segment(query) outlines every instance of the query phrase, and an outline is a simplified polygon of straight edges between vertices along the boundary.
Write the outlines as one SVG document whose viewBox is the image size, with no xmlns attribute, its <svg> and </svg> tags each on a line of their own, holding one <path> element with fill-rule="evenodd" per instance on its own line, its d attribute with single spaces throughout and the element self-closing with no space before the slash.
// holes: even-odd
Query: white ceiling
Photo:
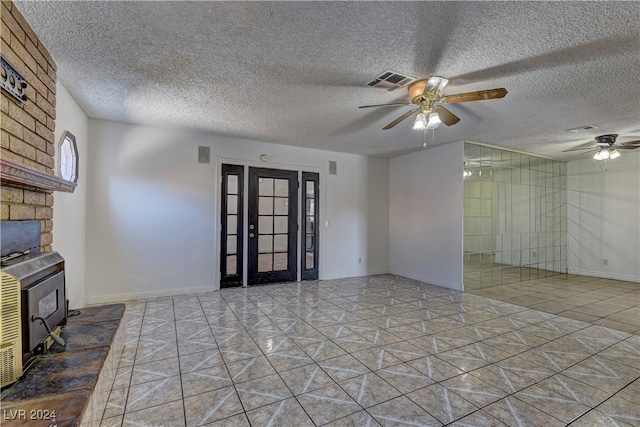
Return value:
<svg viewBox="0 0 640 427">
<path fill-rule="evenodd" d="M 500 87 L 510 91 L 505 98 L 448 106 L 462 120 L 453 127 L 442 126 L 427 135 L 429 144 L 469 140 L 562 159 L 579 158 L 580 154 L 560 152 L 593 140 L 596 135 L 611 133 L 623 134 L 621 141 L 640 138 L 640 2 L 144 2 L 94 2 L 18 1 L 14 2 L 58 63 L 58 78 L 91 118 L 180 128 L 277 143 L 376 156 L 390 156 L 422 148 L 424 133 L 411 130 L 411 118 L 384 132 L 382 128 L 410 107 L 358 109 L 360 105 L 407 101 L 406 89 L 386 92 L 363 85 L 386 69 L 421 78 L 437 74 L 451 79 L 444 95 Z M 577 133 L 566 130 L 588 125 L 598 128 Z"/>
</svg>

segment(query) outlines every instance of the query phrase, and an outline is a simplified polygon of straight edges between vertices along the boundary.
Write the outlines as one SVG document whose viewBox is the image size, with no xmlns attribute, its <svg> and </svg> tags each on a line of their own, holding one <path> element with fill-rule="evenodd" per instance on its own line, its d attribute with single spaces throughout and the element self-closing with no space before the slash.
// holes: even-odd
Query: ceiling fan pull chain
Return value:
<svg viewBox="0 0 640 427">
<path fill-rule="evenodd" d="M 423 144 L 423 148 L 427 148 L 428 144 L 427 143 L 427 133 L 429 129 L 425 128 L 423 131 L 424 140 Z M 435 128 L 433 128 L 431 129 L 432 133 L 432 145 L 435 145 Z"/>
</svg>

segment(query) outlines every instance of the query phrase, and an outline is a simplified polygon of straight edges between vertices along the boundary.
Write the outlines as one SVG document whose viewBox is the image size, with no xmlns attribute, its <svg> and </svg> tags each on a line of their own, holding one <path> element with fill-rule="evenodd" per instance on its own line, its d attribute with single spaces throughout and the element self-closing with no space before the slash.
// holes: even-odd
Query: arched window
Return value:
<svg viewBox="0 0 640 427">
<path fill-rule="evenodd" d="M 58 170 L 60 178 L 72 182 L 77 182 L 78 176 L 78 153 L 76 143 L 75 136 L 68 131 L 65 131 L 58 147 L 59 157 L 59 170 Z"/>
</svg>

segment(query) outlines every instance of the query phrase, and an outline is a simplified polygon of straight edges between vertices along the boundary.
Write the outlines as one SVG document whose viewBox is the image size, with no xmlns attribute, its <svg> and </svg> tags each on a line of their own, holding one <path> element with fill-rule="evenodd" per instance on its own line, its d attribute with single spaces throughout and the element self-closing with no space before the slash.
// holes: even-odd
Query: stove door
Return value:
<svg viewBox="0 0 640 427">
<path fill-rule="evenodd" d="M 64 272 L 61 271 L 23 290 L 23 331 L 28 331 L 28 333 L 23 335 L 23 351 L 31 351 L 48 336 L 45 326 L 39 320 L 31 321 L 35 317 L 41 317 L 47 320 L 49 326 L 53 329 L 65 321 L 65 306 L 66 302 L 64 280 Z"/>
</svg>

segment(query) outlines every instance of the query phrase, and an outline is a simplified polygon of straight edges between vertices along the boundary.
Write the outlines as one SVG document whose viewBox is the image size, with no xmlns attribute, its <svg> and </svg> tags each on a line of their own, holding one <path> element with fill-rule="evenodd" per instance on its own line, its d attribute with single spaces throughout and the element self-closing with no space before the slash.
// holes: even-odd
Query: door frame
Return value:
<svg viewBox="0 0 640 427">
<path fill-rule="evenodd" d="M 220 197 L 221 201 L 220 242 L 220 253 L 218 258 L 220 261 L 220 287 L 235 287 L 243 285 L 244 277 L 244 174 L 244 166 L 240 165 L 225 163 L 221 165 L 221 176 Z M 236 244 L 236 274 L 232 275 L 227 275 L 227 239 L 228 223 L 225 218 L 229 209 L 227 193 L 227 184 L 229 175 L 234 175 L 238 176 L 237 183 L 237 194 L 236 219 L 237 223 Z"/>
<path fill-rule="evenodd" d="M 320 229 L 319 225 L 320 191 L 319 181 L 320 177 L 319 173 L 303 171 L 301 174 L 301 205 L 302 209 L 301 216 L 301 255 L 300 264 L 301 280 L 317 280 L 319 277 L 319 243 Z M 308 213 L 306 204 L 307 200 L 307 196 L 306 187 L 309 182 L 314 182 L 314 201 L 313 214 L 314 222 L 310 233 L 307 227 L 307 217 Z M 307 238 L 308 234 L 313 235 L 313 250 L 314 268 L 306 268 Z"/>
<path fill-rule="evenodd" d="M 251 167 L 287 170 L 294 170 L 298 172 L 300 178 L 303 171 L 308 172 L 315 172 L 319 173 L 321 183 L 326 182 L 328 178 L 328 160 L 326 167 L 312 166 L 301 164 L 273 163 L 266 163 L 258 160 L 254 161 L 236 157 L 231 157 L 215 156 L 216 168 L 217 172 L 214 178 L 216 192 L 214 202 L 216 207 L 215 212 L 218 226 L 220 226 L 222 220 L 221 197 L 220 191 L 222 178 L 221 172 L 223 164 L 232 164 L 247 168 Z M 214 289 L 220 289 L 220 271 L 221 249 L 222 242 L 220 231 L 213 234 L 214 242 Z M 247 243 L 248 245 L 248 237 L 245 232 L 243 239 L 243 275 L 242 286 L 247 287 L 247 275 L 246 262 L 248 254 Z M 319 218 L 326 218 L 326 194 L 325 190 L 326 186 L 320 186 L 319 203 Z M 244 206 L 244 210 L 241 216 L 246 224 L 247 218 L 247 213 L 248 191 L 248 173 L 244 172 L 244 188 L 245 188 L 243 200 Z M 320 231 L 318 246 L 320 255 L 324 253 L 324 233 Z M 324 261 L 321 257 L 318 264 L 319 278 L 322 278 L 322 273 L 324 269 Z M 328 221 L 323 220 L 319 222 L 319 229 L 327 227 Z M 298 241 L 300 241 L 302 232 L 298 230 Z M 301 280 L 300 271 L 298 271 L 298 278 L 295 280 Z M 296 262 L 300 265 L 299 257 Z M 300 209 L 299 216 L 302 210 Z"/>
</svg>

